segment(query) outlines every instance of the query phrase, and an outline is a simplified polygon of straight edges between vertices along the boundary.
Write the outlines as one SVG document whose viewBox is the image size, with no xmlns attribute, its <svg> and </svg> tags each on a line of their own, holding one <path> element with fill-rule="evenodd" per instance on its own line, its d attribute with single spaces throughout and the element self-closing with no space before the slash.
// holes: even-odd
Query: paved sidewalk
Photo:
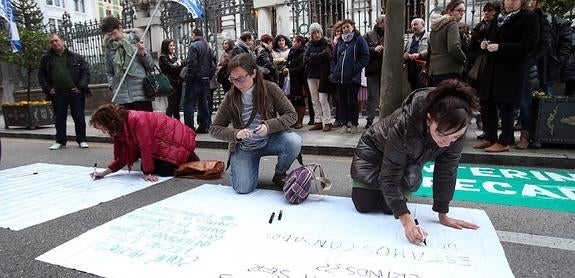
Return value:
<svg viewBox="0 0 575 278">
<path fill-rule="evenodd" d="M 518 150 L 512 149 L 508 152 L 493 154 L 473 149 L 472 145 L 477 142 L 476 136 L 480 134 L 481 130 L 476 130 L 476 126 L 473 122 L 466 135 L 465 147 L 462 157 L 462 163 L 487 164 L 534 167 L 575 169 L 575 146 L 555 145 L 536 150 Z M 366 121 L 365 117 L 360 117 L 360 134 L 340 134 L 338 127 L 329 132 L 315 131 L 309 131 L 310 125 L 298 130 L 292 129 L 302 137 L 304 143 L 303 154 L 342 156 L 351 156 L 363 131 Z M 7 129 L 3 126 L 4 122 L 3 116 L 0 114 L 0 122 L 2 126 L 0 133 L 0 137 L 28 138 L 54 140 L 55 129 L 53 125 L 32 129 L 13 127 Z M 227 149 L 227 143 L 214 138 L 207 134 L 199 134 L 197 138 L 197 148 L 206 148 Z M 112 142 L 108 137 L 88 124 L 87 132 L 88 142 Z M 74 124 L 72 118 L 68 117 L 68 131 L 69 144 L 74 144 Z M 52 144 L 52 141 L 46 143 L 46 149 Z M 89 123 L 88 115 L 85 122 Z M 518 131 L 515 139 L 519 138 Z M 304 124 L 308 121 L 307 115 Z"/>
</svg>

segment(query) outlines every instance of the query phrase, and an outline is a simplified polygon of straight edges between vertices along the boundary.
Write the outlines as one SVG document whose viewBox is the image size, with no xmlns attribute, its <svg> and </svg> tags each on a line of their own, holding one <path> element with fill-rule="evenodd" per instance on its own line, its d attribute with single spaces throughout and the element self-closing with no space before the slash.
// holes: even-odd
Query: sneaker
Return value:
<svg viewBox="0 0 575 278">
<path fill-rule="evenodd" d="M 482 140 L 485 139 L 486 135 L 484 131 L 483 133 L 482 133 L 475 138 Z"/>
<path fill-rule="evenodd" d="M 348 133 L 355 134 L 359 133 L 358 132 L 358 128 L 357 126 L 353 126 L 350 128 L 349 129 Z"/>
<path fill-rule="evenodd" d="M 338 131 L 339 134 L 344 134 L 348 133 L 347 129 L 349 128 L 345 126 L 341 126 L 343 127 L 339 130 Z"/>
<path fill-rule="evenodd" d="M 82 148 L 89 148 L 89 146 L 87 142 L 81 142 L 80 144 L 79 142 L 79 147 Z"/>
<path fill-rule="evenodd" d="M 65 148 L 65 145 L 63 145 L 59 143 L 54 143 L 50 148 L 50 150 L 57 150 Z"/>
</svg>

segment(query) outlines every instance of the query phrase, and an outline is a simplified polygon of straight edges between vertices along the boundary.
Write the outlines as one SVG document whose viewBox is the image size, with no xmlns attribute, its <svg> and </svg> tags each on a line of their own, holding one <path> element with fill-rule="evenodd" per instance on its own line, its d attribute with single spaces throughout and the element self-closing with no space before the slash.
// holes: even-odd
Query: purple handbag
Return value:
<svg viewBox="0 0 575 278">
<path fill-rule="evenodd" d="M 283 189 L 285 198 L 289 203 L 298 204 L 306 200 L 310 192 L 312 184 L 315 180 L 315 185 L 317 193 L 321 194 L 330 189 L 331 187 L 331 181 L 325 177 L 324 171 L 319 164 L 307 164 L 297 168 L 290 172 L 286 178 Z M 319 177 L 315 173 L 318 168 L 319 170 Z M 317 186 L 318 184 L 322 187 L 321 188 Z"/>
</svg>

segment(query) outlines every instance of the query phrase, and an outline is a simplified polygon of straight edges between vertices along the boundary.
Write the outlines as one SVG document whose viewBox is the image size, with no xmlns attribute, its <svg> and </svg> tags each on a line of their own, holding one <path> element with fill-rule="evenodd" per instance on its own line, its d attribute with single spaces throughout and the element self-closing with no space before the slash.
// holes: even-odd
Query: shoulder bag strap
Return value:
<svg viewBox="0 0 575 278">
<path fill-rule="evenodd" d="M 315 163 L 311 163 L 311 164 L 306 165 L 314 174 L 314 178 L 318 181 L 321 186 L 321 188 L 319 188 L 317 182 L 316 185 L 316 190 L 318 194 L 323 195 L 323 193 L 331 189 L 331 181 L 326 177 L 322 168 L 319 164 Z M 317 176 L 316 172 L 319 168 L 319 176 Z"/>
</svg>

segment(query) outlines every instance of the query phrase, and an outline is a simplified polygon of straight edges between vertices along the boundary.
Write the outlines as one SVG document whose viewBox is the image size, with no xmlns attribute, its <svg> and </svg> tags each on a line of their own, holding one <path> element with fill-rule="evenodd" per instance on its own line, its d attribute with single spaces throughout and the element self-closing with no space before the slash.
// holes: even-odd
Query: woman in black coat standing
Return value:
<svg viewBox="0 0 575 278">
<path fill-rule="evenodd" d="M 298 119 L 292 128 L 301 129 L 303 126 L 302 122 L 304 117 L 306 108 L 305 101 L 305 96 L 302 94 L 305 87 L 306 80 L 304 59 L 305 45 L 307 41 L 304 36 L 298 35 L 293 38 L 293 45 L 289 51 L 289 52 L 286 64 L 289 74 L 289 95 L 288 97 L 295 108 L 298 115 Z"/>
<path fill-rule="evenodd" d="M 487 152 L 503 152 L 509 150 L 509 145 L 514 142 L 514 120 L 513 115 L 514 107 L 518 105 L 526 83 L 529 64 L 528 54 L 535 49 L 538 41 L 539 27 L 538 19 L 536 14 L 526 9 L 527 0 L 503 0 L 504 10 L 498 15 L 497 22 L 491 25 L 487 39 L 481 43 L 481 48 L 488 50 L 486 65 L 480 83 L 481 114 L 484 119 L 484 126 L 485 138 L 473 148 L 483 149 Z M 498 111 L 501 118 L 502 133 L 497 137 Z"/>
<path fill-rule="evenodd" d="M 180 77 L 180 73 L 184 65 L 182 61 L 177 56 L 175 52 L 175 42 L 171 39 L 165 39 L 161 45 L 161 53 L 159 57 L 159 65 L 161 70 L 168 78 L 174 90 L 174 93 L 168 97 L 168 105 L 166 109 L 166 115 L 180 120 L 180 105 L 182 94 L 182 80 Z"/>
</svg>

